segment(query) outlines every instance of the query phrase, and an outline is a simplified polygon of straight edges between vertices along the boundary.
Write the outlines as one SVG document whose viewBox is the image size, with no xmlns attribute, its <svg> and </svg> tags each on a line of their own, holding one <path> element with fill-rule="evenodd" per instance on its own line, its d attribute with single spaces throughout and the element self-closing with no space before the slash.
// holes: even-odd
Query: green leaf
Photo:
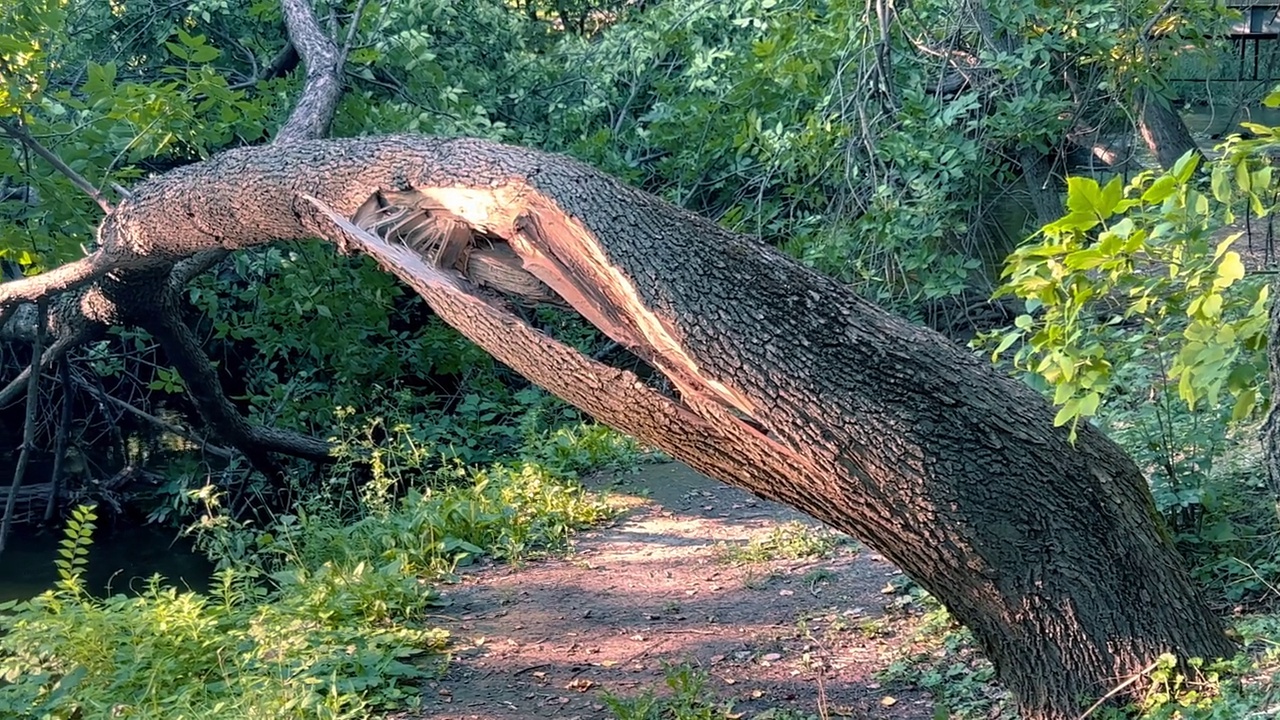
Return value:
<svg viewBox="0 0 1280 720">
<path fill-rule="evenodd" d="M 1170 175 L 1164 175 L 1157 179 L 1142 195 L 1142 200 L 1147 203 L 1158 203 L 1164 201 L 1176 191 L 1178 183 L 1177 179 Z"/>
<path fill-rule="evenodd" d="M 1065 403 L 1059 410 L 1054 419 L 1053 423 L 1055 427 L 1059 427 L 1077 418 L 1079 413 L 1077 411 L 1079 400 L 1073 398 Z"/>
<path fill-rule="evenodd" d="M 992 362 L 998 361 L 1001 354 L 1005 351 L 1021 338 L 1024 336 L 1019 332 L 1012 332 L 1004 335 L 1001 340 L 992 353 Z"/>
<path fill-rule="evenodd" d="M 1234 233 L 1223 240 L 1216 246 L 1213 258 L 1215 262 L 1219 261 L 1229 249 L 1233 243 L 1239 239 L 1244 233 Z"/>
<path fill-rule="evenodd" d="M 1078 409 L 1078 416 L 1085 417 L 1091 416 L 1095 414 L 1100 403 L 1101 395 L 1096 392 L 1092 392 L 1081 398 Z"/>
<path fill-rule="evenodd" d="M 1067 207 L 1074 212 L 1106 217 L 1101 207 L 1103 203 L 1101 191 L 1096 180 L 1085 177 L 1068 177 L 1068 186 Z"/>
<path fill-rule="evenodd" d="M 1044 228 L 1048 231 L 1061 233 L 1071 231 L 1083 232 L 1091 229 L 1100 223 L 1100 219 L 1096 213 L 1087 211 L 1074 211 Z"/>
<path fill-rule="evenodd" d="M 1229 250 L 1223 256 L 1218 265 L 1217 276 L 1213 284 L 1215 288 L 1220 289 L 1228 287 L 1245 276 L 1245 269 L 1238 253 Z"/>
<path fill-rule="evenodd" d="M 1123 198 L 1123 184 L 1120 176 L 1116 176 L 1103 187 L 1100 198 L 1099 205 L 1100 214 L 1105 218 L 1111 216 L 1116 210 L 1120 202 Z"/>
<path fill-rule="evenodd" d="M 1171 173 L 1178 183 L 1184 184 L 1190 180 L 1201 160 L 1202 156 L 1198 151 L 1193 149 L 1188 151 L 1176 161 Z"/>
<path fill-rule="evenodd" d="M 1247 167 L 1247 163 L 1242 162 L 1236 165 L 1236 184 L 1244 193 L 1248 193 L 1252 190 L 1251 176 Z"/>
<path fill-rule="evenodd" d="M 1229 177 L 1230 167 L 1224 163 L 1220 162 L 1214 165 L 1211 174 L 1211 190 L 1215 199 L 1224 203 L 1228 201 L 1231 197 Z"/>
</svg>

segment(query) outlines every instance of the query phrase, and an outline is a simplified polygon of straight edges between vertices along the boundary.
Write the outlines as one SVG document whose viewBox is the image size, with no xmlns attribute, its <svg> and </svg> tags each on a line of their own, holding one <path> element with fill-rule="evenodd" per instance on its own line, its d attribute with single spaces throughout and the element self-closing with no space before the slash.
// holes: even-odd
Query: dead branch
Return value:
<svg viewBox="0 0 1280 720">
<path fill-rule="evenodd" d="M 50 481 L 51 487 L 43 516 L 43 522 L 48 523 L 52 518 L 57 506 L 57 500 L 60 494 L 62 477 L 66 456 L 68 439 L 72 422 L 72 409 L 73 403 L 70 364 L 64 361 L 59 366 L 59 379 L 62 392 L 62 405 L 55 439 L 54 460 Z"/>
<path fill-rule="evenodd" d="M 68 178 L 73 184 L 92 198 L 105 213 L 109 214 L 113 211 L 113 207 L 110 203 L 95 186 L 41 144 L 22 126 L 12 121 L 6 120 L 0 120 L 0 130 L 26 147 L 49 163 L 54 169 Z"/>
<path fill-rule="evenodd" d="M 0 520 L 0 555 L 4 551 L 7 539 L 11 529 L 18 492 L 22 484 L 32 450 L 35 444 L 36 414 L 40 374 L 38 370 L 42 356 L 43 338 L 47 315 L 47 301 L 42 299 L 38 303 L 38 324 L 36 337 L 33 345 L 32 368 L 27 385 L 27 401 L 24 422 L 23 442 L 5 505 L 3 516 Z"/>
<path fill-rule="evenodd" d="M 100 388 L 94 386 L 83 380 L 75 380 L 74 383 L 85 389 L 98 398 L 100 402 L 112 405 L 128 413 L 145 421 L 161 430 L 188 440 L 198 446 L 201 450 L 219 458 L 230 461 L 234 459 L 236 455 L 233 451 L 210 442 L 205 438 L 195 432 L 169 422 L 138 408 L 131 404 L 110 395 Z"/>
<path fill-rule="evenodd" d="M 22 386 L 29 378 L 34 368 L 36 372 L 42 372 L 63 357 L 67 351 L 80 345 L 88 336 L 88 332 L 80 334 L 73 334 L 58 338 L 41 356 L 38 363 L 33 363 L 18 374 L 15 378 L 0 390 L 0 407 L 3 407 L 15 398 Z M 39 302 L 47 302 L 45 299 Z"/>
</svg>

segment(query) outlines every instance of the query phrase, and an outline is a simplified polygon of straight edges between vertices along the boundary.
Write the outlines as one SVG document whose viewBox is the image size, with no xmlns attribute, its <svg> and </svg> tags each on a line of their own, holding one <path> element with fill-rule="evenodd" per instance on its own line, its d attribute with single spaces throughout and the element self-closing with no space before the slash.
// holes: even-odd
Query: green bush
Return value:
<svg viewBox="0 0 1280 720">
<path fill-rule="evenodd" d="M 66 531 L 57 587 L 31 600 L 0 607 L 0 716 L 20 718 L 319 718 L 365 718 L 373 709 L 413 705 L 418 697 L 410 685 L 435 674 L 443 665 L 447 634 L 426 622 L 439 600 L 433 586 L 457 567 L 483 556 L 510 561 L 563 547 L 572 530 L 611 518 L 612 510 L 559 470 L 520 460 L 476 470 L 453 462 L 426 474 L 407 442 L 382 444 L 383 456 L 356 502 L 343 492 L 319 493 L 262 532 L 224 515 L 212 490 L 196 491 L 208 513 L 198 526 L 200 543 L 221 565 L 209 593 L 179 592 L 154 576 L 138 596 L 91 597 L 81 579 L 95 518 L 92 509 L 77 509 Z M 569 442 L 547 452 L 571 465 L 587 466 L 582 457 L 611 458 L 629 443 L 595 430 L 583 429 L 584 456 Z M 331 487 L 349 488 L 355 462 L 338 463 Z"/>
</svg>

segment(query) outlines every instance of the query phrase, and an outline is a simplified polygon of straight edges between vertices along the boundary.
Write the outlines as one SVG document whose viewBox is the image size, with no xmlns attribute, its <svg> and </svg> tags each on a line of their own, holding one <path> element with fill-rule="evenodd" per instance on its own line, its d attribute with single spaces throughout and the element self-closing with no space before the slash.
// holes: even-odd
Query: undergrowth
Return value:
<svg viewBox="0 0 1280 720">
<path fill-rule="evenodd" d="M 78 508 L 67 526 L 55 587 L 32 600 L 0 604 L 0 717 L 17 719 L 208 718 L 228 719 L 361 718 L 381 709 L 413 707 L 420 701 L 412 685 L 438 673 L 446 661 L 447 633 L 431 624 L 431 614 L 441 605 L 435 587 L 459 566 L 485 557 L 509 562 L 562 548 L 572 530 L 609 519 L 613 510 L 578 486 L 572 473 L 597 466 L 635 461 L 634 442 L 592 427 L 549 430 L 532 435 L 522 458 L 477 468 L 417 453 L 410 428 L 394 425 L 391 433 L 346 432 L 338 438 L 338 460 L 321 488 L 307 488 L 306 499 L 262 528 L 228 516 L 214 487 L 201 488 L 190 495 L 203 514 L 195 528 L 199 545 L 220 566 L 207 593 L 180 591 L 156 575 L 137 596 L 92 597 L 82 578 L 96 518 L 93 508 Z"/>
<path fill-rule="evenodd" d="M 797 521 L 792 521 L 773 527 L 769 532 L 752 538 L 745 544 L 721 544 L 717 546 L 717 557 L 721 562 L 729 564 L 751 564 L 782 560 L 794 560 L 826 557 L 842 544 L 851 540 L 845 535 Z"/>
<path fill-rule="evenodd" d="M 1241 618 L 1234 624 L 1241 643 L 1241 652 L 1233 659 L 1208 661 L 1194 657 L 1181 664 L 1173 654 L 1165 654 L 1143 670 L 1144 691 L 1140 699 L 1120 708 L 1100 702 L 1094 707 L 1081 706 L 1082 716 L 1102 720 L 1238 720 L 1280 717 L 1280 616 L 1272 614 Z M 889 686 L 927 690 L 934 696 L 939 720 L 1018 720 L 1010 694 L 996 685 L 994 667 L 980 652 L 971 633 L 954 621 L 939 603 L 908 579 L 896 590 L 898 597 L 889 604 L 889 610 L 913 615 L 914 629 L 904 643 L 901 657 L 880 673 L 880 679 Z"/>
<path fill-rule="evenodd" d="M 719 697 L 708 688 L 709 676 L 705 671 L 687 663 L 664 665 L 665 691 L 660 693 L 651 688 L 635 695 L 625 696 L 606 694 L 604 702 L 616 720 L 735 720 L 744 717 L 744 713 L 735 711 L 730 700 Z M 755 720 L 816 720 L 816 716 L 808 715 L 785 709 L 770 708 L 754 715 Z"/>
</svg>

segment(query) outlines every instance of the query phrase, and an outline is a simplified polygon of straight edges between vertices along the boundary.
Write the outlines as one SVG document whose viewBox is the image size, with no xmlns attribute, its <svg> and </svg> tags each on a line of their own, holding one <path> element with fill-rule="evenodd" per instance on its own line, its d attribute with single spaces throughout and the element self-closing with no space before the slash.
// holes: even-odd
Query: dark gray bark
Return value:
<svg viewBox="0 0 1280 720">
<path fill-rule="evenodd" d="M 307 197 L 349 219 L 378 192 L 418 193 L 422 206 L 442 209 L 490 242 L 505 240 L 526 270 L 618 342 L 663 372 L 679 392 L 680 403 L 653 393 L 628 374 L 601 366 L 533 331 L 454 270 L 392 263 L 454 325 L 522 374 L 610 424 L 651 442 L 706 473 L 793 506 L 864 540 L 909 573 L 971 628 L 1028 717 L 1066 718 L 1165 651 L 1209 658 L 1233 653 L 1233 647 L 1196 591 L 1163 529 L 1141 473 L 1117 446 L 1087 426 L 1073 447 L 1041 397 L 940 336 L 891 316 L 835 281 L 800 265 L 758 241 L 722 229 L 566 158 L 474 140 L 397 137 L 314 142 L 230 152 L 140 186 L 103 226 L 105 262 L 135 266 L 212 247 L 232 249 L 285 238 L 323 236 L 344 246 L 371 238 L 341 231 Z"/>
<path fill-rule="evenodd" d="M 1201 153 L 1181 116 L 1173 110 L 1168 101 L 1160 98 L 1145 88 L 1139 87 L 1134 94 L 1135 111 L 1137 116 L 1137 128 L 1140 136 L 1163 168 L 1170 170 L 1180 157 L 1190 151 Z"/>
</svg>

